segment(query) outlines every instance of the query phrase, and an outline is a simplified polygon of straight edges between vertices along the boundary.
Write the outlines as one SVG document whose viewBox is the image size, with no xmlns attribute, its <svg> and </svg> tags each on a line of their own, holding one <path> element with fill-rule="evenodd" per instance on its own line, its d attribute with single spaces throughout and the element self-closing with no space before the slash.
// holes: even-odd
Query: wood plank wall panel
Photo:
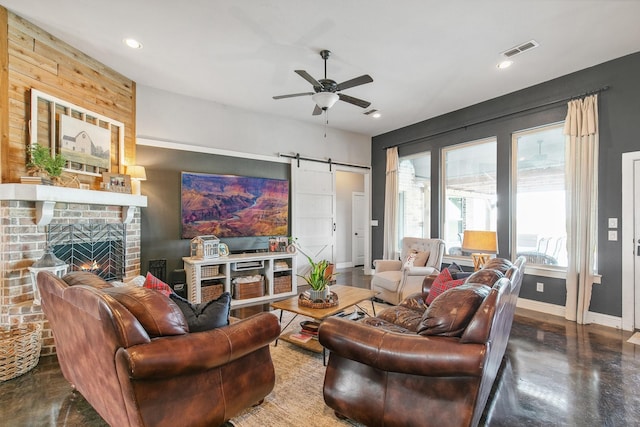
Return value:
<svg viewBox="0 0 640 427">
<path fill-rule="evenodd" d="M 0 24 L 4 13 L 7 26 L 0 44 L 0 54 L 7 58 L 6 73 L 7 86 L 0 92 L 0 113 L 7 117 L 6 134 L 2 142 L 1 167 L 2 182 L 19 182 L 20 177 L 26 173 L 26 148 L 29 138 L 30 102 L 30 89 L 34 88 L 125 124 L 125 145 L 124 150 L 125 164 L 135 164 L 135 82 L 125 77 L 20 17 L 0 7 Z M 98 188 L 99 178 L 81 176 L 81 181 L 90 183 L 94 189 Z M 116 156 L 112 161 L 112 171 L 123 173 L 123 165 L 118 165 Z M 7 104 L 8 114 L 2 112 L 2 103 Z M 112 153 L 119 153 L 118 147 L 112 147 Z"/>
<path fill-rule="evenodd" d="M 8 157 L 9 133 L 9 121 L 11 116 L 10 111 L 9 102 L 7 94 L 8 90 L 8 11 L 0 6 L 0 165 L 4 164 Z M 0 171 L 2 171 L 2 166 L 0 166 Z"/>
</svg>

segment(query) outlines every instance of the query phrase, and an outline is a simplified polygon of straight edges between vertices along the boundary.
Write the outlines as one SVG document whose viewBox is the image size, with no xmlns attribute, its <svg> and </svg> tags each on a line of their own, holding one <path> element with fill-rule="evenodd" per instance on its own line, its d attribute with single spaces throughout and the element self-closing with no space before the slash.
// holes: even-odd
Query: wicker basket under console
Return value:
<svg viewBox="0 0 640 427">
<path fill-rule="evenodd" d="M 239 277 L 233 280 L 233 299 L 245 299 L 261 297 L 265 295 L 265 291 L 264 280 L 262 276 L 254 276 L 250 277 Z M 252 278 L 255 280 L 250 280 Z"/>
</svg>

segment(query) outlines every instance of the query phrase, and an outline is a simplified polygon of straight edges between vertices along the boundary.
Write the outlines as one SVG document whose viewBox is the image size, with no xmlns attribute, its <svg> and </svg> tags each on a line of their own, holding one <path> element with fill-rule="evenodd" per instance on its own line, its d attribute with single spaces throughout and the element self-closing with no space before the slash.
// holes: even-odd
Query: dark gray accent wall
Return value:
<svg viewBox="0 0 640 427">
<path fill-rule="evenodd" d="M 141 274 L 146 274 L 150 260 L 167 259 L 167 275 L 174 270 L 183 268 L 182 256 L 190 256 L 190 240 L 181 238 L 180 204 L 181 172 L 191 172 L 238 175 L 290 180 L 290 164 L 280 163 L 194 152 L 138 145 L 136 156 L 138 164 L 146 167 L 147 181 L 142 182 L 142 194 L 148 196 L 148 206 L 141 211 Z M 267 237 L 249 238 L 221 239 L 228 244 L 232 252 L 257 249 L 267 249 Z"/>
<path fill-rule="evenodd" d="M 608 85 L 610 89 L 599 95 L 600 150 L 599 157 L 598 236 L 599 272 L 602 276 L 602 284 L 593 287 L 590 311 L 615 316 L 622 316 L 622 300 L 621 241 L 607 241 L 607 217 L 619 218 L 620 231 L 622 217 L 621 176 L 622 153 L 640 151 L 640 52 L 561 77 L 544 83 L 374 137 L 372 141 L 372 219 L 379 219 L 379 226 L 372 229 L 372 260 L 382 256 L 383 236 L 386 147 L 399 145 L 399 155 L 403 156 L 430 150 L 432 161 L 432 237 L 440 237 L 440 202 L 441 148 L 447 146 L 493 136 L 497 137 L 498 175 L 498 214 L 499 256 L 509 258 L 512 254 L 510 230 L 510 198 L 511 136 L 513 132 L 564 120 L 566 113 L 566 102 L 542 108 L 533 108 L 561 99 L 579 95 Z M 525 276 L 521 293 L 522 297 L 565 306 L 566 294 L 563 280 Z M 541 294 L 534 291 L 537 280 L 545 282 L 545 292 Z M 483 121 L 487 122 L 450 132 L 448 130 Z M 530 110 L 519 114 L 509 114 L 521 110 Z M 508 117 L 496 118 L 507 113 Z"/>
</svg>

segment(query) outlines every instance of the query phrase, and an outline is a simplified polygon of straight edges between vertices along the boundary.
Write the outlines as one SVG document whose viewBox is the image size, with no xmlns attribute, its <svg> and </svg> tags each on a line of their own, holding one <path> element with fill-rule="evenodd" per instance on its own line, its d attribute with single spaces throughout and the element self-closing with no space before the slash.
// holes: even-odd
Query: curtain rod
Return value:
<svg viewBox="0 0 640 427">
<path fill-rule="evenodd" d="M 300 167 L 300 160 L 302 160 L 320 163 L 324 163 L 329 164 L 329 170 L 332 171 L 332 165 L 336 165 L 366 169 L 371 169 L 370 166 L 366 166 L 346 163 L 332 161 L 331 158 L 326 160 L 301 157 L 299 153 L 297 153 L 294 155 L 279 153 L 279 156 L 292 159 L 297 159 L 297 166 Z"/>
<path fill-rule="evenodd" d="M 497 116 L 487 119 L 482 120 L 435 133 L 424 136 L 397 144 L 393 144 L 382 148 L 383 151 L 389 148 L 401 146 L 419 142 L 454 131 L 465 129 L 469 127 L 511 116 L 537 109 L 551 106 L 559 103 L 566 102 L 609 90 L 610 86 L 609 85 L 577 95 L 560 99 L 535 106 Z"/>
</svg>

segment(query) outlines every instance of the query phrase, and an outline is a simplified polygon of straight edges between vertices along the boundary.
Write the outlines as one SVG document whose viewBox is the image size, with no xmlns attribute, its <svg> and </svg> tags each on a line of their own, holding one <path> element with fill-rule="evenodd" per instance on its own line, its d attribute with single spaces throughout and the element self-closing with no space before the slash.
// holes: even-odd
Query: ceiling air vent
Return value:
<svg viewBox="0 0 640 427">
<path fill-rule="evenodd" d="M 370 110 L 365 112 L 362 114 L 369 115 L 370 115 L 378 111 L 379 110 L 373 109 Z"/>
<path fill-rule="evenodd" d="M 535 40 L 531 40 L 526 42 L 507 50 L 502 53 L 505 57 L 510 58 L 514 56 L 518 55 L 528 50 L 538 47 L 540 45 Z"/>
</svg>

